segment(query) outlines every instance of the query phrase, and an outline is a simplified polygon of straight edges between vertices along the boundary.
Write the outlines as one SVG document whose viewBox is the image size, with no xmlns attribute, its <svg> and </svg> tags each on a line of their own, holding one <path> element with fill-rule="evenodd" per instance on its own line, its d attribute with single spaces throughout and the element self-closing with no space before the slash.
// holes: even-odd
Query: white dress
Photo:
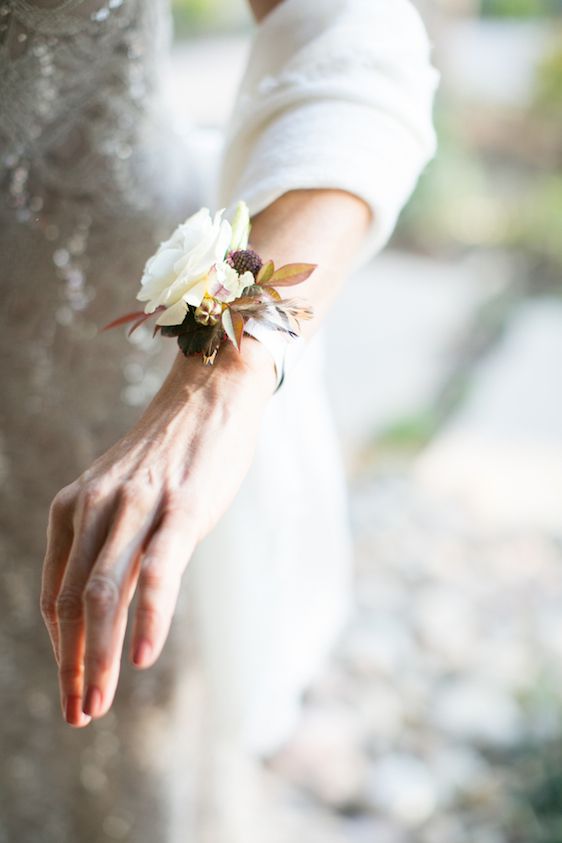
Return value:
<svg viewBox="0 0 562 843">
<path fill-rule="evenodd" d="M 184 839 L 185 796 L 171 786 L 169 770 L 189 775 L 193 763 L 184 750 L 193 712 L 185 708 L 182 695 L 196 659 L 204 673 L 213 730 L 258 755 L 272 752 L 291 734 L 301 694 L 337 636 L 349 608 L 350 564 L 343 479 L 321 380 L 321 337 L 312 342 L 268 408 L 254 464 L 231 510 L 197 551 L 185 577 L 182 598 L 166 649 L 154 669 L 138 675 L 124 663 L 116 700 L 109 715 L 83 731 L 70 730 L 61 720 L 53 659 L 37 606 L 48 505 L 55 493 L 130 427 L 163 378 L 176 350 L 171 342 L 154 343 L 142 330 L 129 341 L 118 331 L 97 335 L 97 328 L 115 314 L 130 309 L 144 262 L 178 222 L 203 204 L 223 208 L 244 197 L 254 214 L 287 190 L 302 187 L 339 187 L 360 194 L 374 209 L 374 223 L 356 265 L 381 248 L 434 145 L 430 108 L 435 82 L 426 35 L 413 7 L 404 0 L 285 0 L 256 27 L 247 67 L 224 139 L 213 139 L 195 128 L 184 137 L 174 130 L 165 86 L 171 20 L 167 0 L 0 0 L 0 361 L 3 399 L 0 406 L 0 549 L 4 562 L 0 609 L 0 665 L 3 763 L 0 768 L 0 842 L 85 843 L 115 838 L 147 843 Z"/>
</svg>

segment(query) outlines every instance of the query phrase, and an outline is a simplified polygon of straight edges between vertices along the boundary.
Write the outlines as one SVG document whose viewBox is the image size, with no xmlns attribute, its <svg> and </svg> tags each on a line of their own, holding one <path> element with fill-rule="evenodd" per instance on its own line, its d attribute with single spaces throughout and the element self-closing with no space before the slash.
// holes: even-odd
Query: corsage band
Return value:
<svg viewBox="0 0 562 843">
<path fill-rule="evenodd" d="M 204 364 L 212 366 L 222 342 L 229 341 L 239 350 L 245 333 L 263 341 L 265 331 L 284 335 L 284 339 L 295 338 L 300 334 L 300 320 L 312 318 L 312 308 L 302 300 L 282 297 L 277 288 L 291 286 L 305 281 L 318 265 L 310 263 L 289 263 L 276 269 L 272 260 L 265 260 L 248 244 L 251 225 L 248 207 L 244 201 L 238 201 L 231 223 L 222 217 L 225 209 L 217 211 L 212 219 L 208 208 L 202 208 L 177 227 L 169 239 L 162 243 L 144 267 L 137 299 L 146 303 L 144 310 L 126 314 L 105 325 L 103 330 L 130 323 L 129 335 L 153 316 L 157 316 L 153 335 L 160 332 L 162 336 L 175 338 L 184 356 L 200 352 Z M 282 377 L 278 374 L 278 386 Z"/>
</svg>

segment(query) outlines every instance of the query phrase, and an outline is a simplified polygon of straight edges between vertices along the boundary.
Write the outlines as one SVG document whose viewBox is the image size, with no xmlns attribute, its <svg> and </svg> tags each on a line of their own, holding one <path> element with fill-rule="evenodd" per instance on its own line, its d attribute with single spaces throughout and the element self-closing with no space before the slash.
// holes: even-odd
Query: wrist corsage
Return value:
<svg viewBox="0 0 562 843">
<path fill-rule="evenodd" d="M 135 311 L 118 318 L 106 325 L 104 330 L 131 322 L 130 334 L 153 316 L 157 316 L 153 334 L 176 338 L 180 349 L 186 355 L 201 353 L 204 364 L 212 365 L 222 343 L 228 339 L 239 351 L 246 324 L 249 320 L 275 332 L 282 332 L 289 337 L 297 337 L 300 332 L 300 320 L 312 318 L 312 309 L 303 300 L 282 298 L 276 288 L 299 284 L 309 277 L 317 265 L 309 263 L 289 263 L 275 270 L 273 260 L 265 260 L 249 246 L 248 240 L 251 227 L 248 207 L 245 202 L 239 201 L 231 222 L 222 218 L 224 210 L 218 211 L 212 220 L 208 207 L 202 208 L 181 224 L 146 263 L 137 299 L 146 303 L 144 311 Z"/>
</svg>

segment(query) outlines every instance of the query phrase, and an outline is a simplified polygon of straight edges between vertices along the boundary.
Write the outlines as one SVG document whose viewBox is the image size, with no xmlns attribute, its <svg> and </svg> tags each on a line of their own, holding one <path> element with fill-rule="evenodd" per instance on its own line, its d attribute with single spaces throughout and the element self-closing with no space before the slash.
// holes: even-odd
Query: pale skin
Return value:
<svg viewBox="0 0 562 843">
<path fill-rule="evenodd" d="M 83 727 L 108 712 L 116 693 L 129 604 L 137 594 L 129 658 L 138 669 L 148 668 L 159 658 L 170 627 L 183 574 L 196 545 L 208 534 L 232 502 L 251 463 L 261 418 L 275 385 L 273 361 L 267 349 L 250 337 L 244 337 L 240 354 L 230 343 L 222 346 L 213 367 L 204 367 L 199 355 L 186 358 L 178 352 L 167 378 L 134 427 L 75 480 L 55 496 L 50 511 L 42 583 L 41 610 L 52 641 L 58 672 L 63 717 L 71 726 Z M 314 319 L 302 325 L 305 340 L 315 332 L 341 286 L 369 225 L 371 211 L 361 198 L 336 188 L 288 191 L 253 218 L 249 244 L 265 258 L 272 258 L 277 266 L 294 261 L 319 264 L 307 281 L 284 292 L 307 300 L 314 309 Z M 279 3 L 272 0 L 251 0 L 250 4 L 258 20 Z"/>
</svg>

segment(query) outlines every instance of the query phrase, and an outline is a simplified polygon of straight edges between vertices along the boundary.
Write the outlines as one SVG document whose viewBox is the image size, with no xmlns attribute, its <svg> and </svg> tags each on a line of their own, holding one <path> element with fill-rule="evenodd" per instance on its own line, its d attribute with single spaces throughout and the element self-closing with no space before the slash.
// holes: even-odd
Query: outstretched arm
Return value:
<svg viewBox="0 0 562 843">
<path fill-rule="evenodd" d="M 212 529 L 232 500 L 250 464 L 261 416 L 274 386 L 273 364 L 268 351 L 258 342 L 246 336 L 240 354 L 230 345 L 222 346 L 214 367 L 204 367 L 199 356 L 186 358 L 179 352 L 164 384 L 133 429 L 55 498 L 50 515 L 41 604 L 58 663 L 63 714 L 70 725 L 82 726 L 105 713 L 111 705 L 117 684 L 129 602 L 138 593 L 130 657 L 138 667 L 148 667 L 158 658 L 167 637 L 183 572 L 196 545 Z M 251 243 L 264 255 L 272 257 L 277 264 L 305 257 L 319 264 L 303 293 L 316 308 L 315 329 L 337 288 L 367 224 L 369 212 L 363 201 L 342 191 L 308 190 L 287 193 L 254 218 Z"/>
<path fill-rule="evenodd" d="M 418 16 L 408 0 L 281 0 L 249 0 L 259 23 L 227 135 L 219 206 L 243 198 L 252 216 L 251 246 L 278 265 L 290 262 L 314 262 L 319 268 L 295 291 L 314 307 L 315 318 L 303 326 L 306 337 L 317 328 L 349 270 L 382 246 L 420 171 L 434 149 L 430 107 L 435 80 L 428 59 L 428 43 Z M 265 346 L 247 336 L 240 354 L 230 345 L 222 346 L 212 369 L 203 367 L 199 358 L 178 355 L 165 382 L 134 428 L 54 499 L 50 514 L 41 603 L 58 664 L 63 712 L 70 725 L 83 726 L 109 709 L 116 689 L 129 603 L 137 592 L 131 656 L 138 668 L 151 665 L 164 647 L 182 576 L 195 545 L 211 530 L 232 501 L 249 466 L 262 414 L 275 384 L 273 362 Z"/>
</svg>

